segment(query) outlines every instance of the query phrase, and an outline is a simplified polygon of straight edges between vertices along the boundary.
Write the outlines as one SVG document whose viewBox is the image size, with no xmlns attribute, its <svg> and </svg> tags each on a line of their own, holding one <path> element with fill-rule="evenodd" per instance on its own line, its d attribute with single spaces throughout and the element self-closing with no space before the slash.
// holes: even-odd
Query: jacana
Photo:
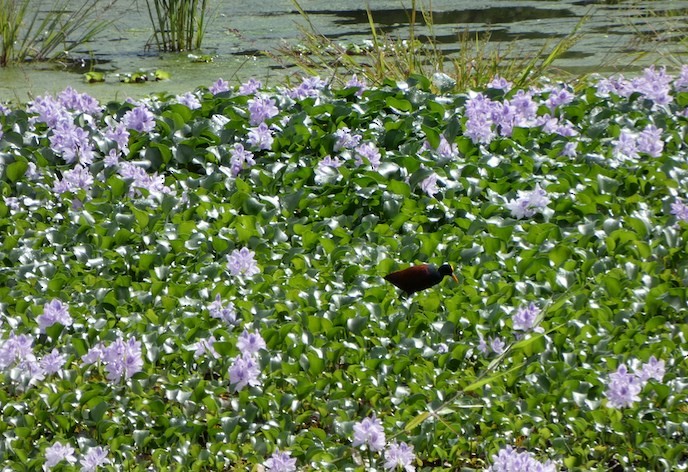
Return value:
<svg viewBox="0 0 688 472">
<path fill-rule="evenodd" d="M 458 279 L 454 273 L 452 266 L 448 264 L 444 264 L 438 267 L 430 264 L 422 264 L 391 273 L 385 276 L 385 279 L 393 284 L 408 294 L 427 289 L 441 282 L 445 276 L 451 276 L 458 284 Z"/>
</svg>

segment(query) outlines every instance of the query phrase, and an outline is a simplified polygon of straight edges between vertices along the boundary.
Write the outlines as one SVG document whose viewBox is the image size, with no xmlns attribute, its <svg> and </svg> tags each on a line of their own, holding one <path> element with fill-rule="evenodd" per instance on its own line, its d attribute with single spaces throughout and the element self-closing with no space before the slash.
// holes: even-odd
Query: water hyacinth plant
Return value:
<svg viewBox="0 0 688 472">
<path fill-rule="evenodd" d="M 688 466 L 685 412 L 688 378 L 686 324 L 688 149 L 683 135 L 688 123 L 688 69 L 675 73 L 652 67 L 640 74 L 523 88 L 502 77 L 461 93 L 439 92 L 425 76 L 370 87 L 354 77 L 343 89 L 311 76 L 294 85 L 267 89 L 254 79 L 236 87 L 223 80 L 187 93 L 103 105 L 76 89 L 37 98 L 24 107 L 0 107 L 0 401 L 0 457 L 7 470 L 71 469 L 96 470 L 472 470 L 677 470 Z M 462 284 L 441 284 L 402 300 L 383 275 L 419 262 L 452 263 Z"/>
</svg>

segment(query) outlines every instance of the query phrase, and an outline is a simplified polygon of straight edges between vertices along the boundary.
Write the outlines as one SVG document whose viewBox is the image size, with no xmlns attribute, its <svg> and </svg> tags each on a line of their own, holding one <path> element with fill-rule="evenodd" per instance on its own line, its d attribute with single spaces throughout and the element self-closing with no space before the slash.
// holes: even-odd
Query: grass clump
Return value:
<svg viewBox="0 0 688 472">
<path fill-rule="evenodd" d="M 0 67 L 27 61 L 43 61 L 59 59 L 66 56 L 71 51 L 91 41 L 111 24 L 113 20 L 105 19 L 117 0 L 86 0 L 74 7 L 74 2 L 63 0 L 56 2 L 48 2 L 25 0 L 0 0 Z"/>
<path fill-rule="evenodd" d="M 511 46 L 503 51 L 491 44 L 489 33 L 473 36 L 465 32 L 457 36 L 458 56 L 447 56 L 434 39 L 432 11 L 420 7 L 417 0 L 412 0 L 408 14 L 409 22 L 407 38 L 392 37 L 377 30 L 371 9 L 367 10 L 372 40 L 363 45 L 344 45 L 332 40 L 320 32 L 310 20 L 309 15 L 297 0 L 291 0 L 306 22 L 306 26 L 301 26 L 302 39 L 298 47 L 287 45 L 279 48 L 279 56 L 273 56 L 283 63 L 285 58 L 312 75 L 321 75 L 334 78 L 355 75 L 375 85 L 380 85 L 386 80 L 406 80 L 410 75 L 419 74 L 428 77 L 438 74 L 439 82 L 452 83 L 452 89 L 458 91 L 478 87 L 498 74 L 518 86 L 524 86 L 546 75 L 553 75 L 553 62 L 568 51 L 580 38 L 579 30 L 586 20 L 582 19 L 572 31 L 553 45 L 546 44 L 536 53 L 526 56 L 522 55 Z M 421 38 L 417 32 L 416 26 L 421 20 L 429 32 Z"/>
<path fill-rule="evenodd" d="M 146 0 L 150 20 L 154 28 L 153 38 L 158 50 L 163 51 L 182 51 L 197 50 L 201 48 L 207 25 L 206 18 L 208 11 L 208 0 Z"/>
</svg>

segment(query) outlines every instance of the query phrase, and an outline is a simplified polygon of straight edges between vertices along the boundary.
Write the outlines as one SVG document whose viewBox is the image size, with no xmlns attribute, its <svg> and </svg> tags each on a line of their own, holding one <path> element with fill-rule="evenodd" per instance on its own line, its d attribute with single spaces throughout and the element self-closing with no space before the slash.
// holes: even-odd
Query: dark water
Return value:
<svg viewBox="0 0 688 472">
<path fill-rule="evenodd" d="M 0 100 L 25 100 L 38 94 L 55 93 L 70 85 L 104 100 L 138 97 L 154 92 L 183 93 L 201 85 L 208 85 L 220 77 L 237 83 L 255 76 L 268 84 L 274 84 L 297 72 L 288 61 L 280 63 L 260 52 L 273 51 L 285 44 L 298 44 L 301 33 L 299 27 L 307 24 L 290 0 L 266 0 L 251 2 L 211 0 L 210 24 L 204 43 L 204 53 L 214 56 L 213 63 L 194 63 L 187 54 L 160 54 L 148 46 L 152 31 L 145 0 L 117 0 L 114 10 L 107 14 L 114 22 L 97 40 L 82 47 L 74 55 L 74 63 L 58 65 L 25 65 L 0 70 Z M 654 62 L 675 66 L 685 61 L 688 46 L 679 42 L 685 36 L 688 1 L 591 1 L 587 0 L 537 1 L 511 1 L 435 0 L 431 3 L 418 1 L 418 5 L 432 11 L 432 29 L 425 25 L 421 13 L 417 15 L 416 34 L 422 38 L 432 37 L 448 56 L 459 54 L 461 35 L 473 37 L 489 34 L 491 46 L 514 55 L 528 55 L 554 45 L 573 30 L 586 17 L 580 28 L 581 38 L 554 66 L 574 73 L 634 71 Z M 314 27 L 327 37 L 345 44 L 362 44 L 371 38 L 366 6 L 370 5 L 375 23 L 381 31 L 393 37 L 408 37 L 410 1 L 346 1 L 302 0 L 301 5 L 307 12 Z M 118 74 L 161 69 L 171 73 L 170 81 L 137 84 L 120 84 Z M 86 84 L 81 76 L 88 69 L 106 72 L 106 83 Z"/>
</svg>

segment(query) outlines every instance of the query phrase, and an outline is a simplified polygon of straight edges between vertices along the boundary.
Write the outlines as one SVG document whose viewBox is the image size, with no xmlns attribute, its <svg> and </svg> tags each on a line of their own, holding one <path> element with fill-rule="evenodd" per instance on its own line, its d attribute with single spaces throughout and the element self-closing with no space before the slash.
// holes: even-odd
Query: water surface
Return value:
<svg viewBox="0 0 688 472">
<path fill-rule="evenodd" d="M 114 22 L 97 40 L 81 47 L 74 55 L 81 67 L 40 64 L 0 69 L 0 100 L 25 101 L 35 95 L 58 92 L 70 85 L 104 100 L 139 97 L 155 92 L 181 93 L 212 82 L 221 77 L 234 83 L 256 77 L 268 84 L 278 83 L 287 75 L 299 73 L 287 62 L 280 64 L 260 51 L 274 51 L 284 43 L 297 45 L 305 22 L 290 0 L 264 0 L 260 2 L 211 1 L 212 8 L 210 25 L 204 43 L 204 52 L 214 57 L 213 63 L 193 63 L 187 53 L 162 55 L 147 45 L 151 40 L 152 28 L 144 0 L 119 0 L 108 15 Z M 422 23 L 422 15 L 418 15 L 417 34 L 421 37 L 432 37 L 449 56 L 459 53 L 461 35 L 482 35 L 488 33 L 492 45 L 512 54 L 527 55 L 538 51 L 545 45 L 552 45 L 572 31 L 587 16 L 581 27 L 582 39 L 554 65 L 572 73 L 633 71 L 653 62 L 675 65 L 685 60 L 686 48 L 678 42 L 685 36 L 688 1 L 591 1 L 587 0 L 529 1 L 496 0 L 477 2 L 470 0 L 433 0 L 432 5 L 432 29 Z M 383 0 L 372 1 L 354 0 L 335 2 L 320 0 L 303 0 L 302 4 L 317 30 L 332 39 L 347 44 L 361 44 L 371 38 L 366 7 L 369 3 L 378 28 L 395 38 L 408 36 L 410 2 Z M 124 84 L 119 82 L 118 74 L 163 69 L 171 74 L 170 81 Z M 106 72 L 106 83 L 85 85 L 82 74 L 90 69 Z M 637 39 L 642 35 L 661 38 L 662 42 L 642 42 Z"/>
</svg>

